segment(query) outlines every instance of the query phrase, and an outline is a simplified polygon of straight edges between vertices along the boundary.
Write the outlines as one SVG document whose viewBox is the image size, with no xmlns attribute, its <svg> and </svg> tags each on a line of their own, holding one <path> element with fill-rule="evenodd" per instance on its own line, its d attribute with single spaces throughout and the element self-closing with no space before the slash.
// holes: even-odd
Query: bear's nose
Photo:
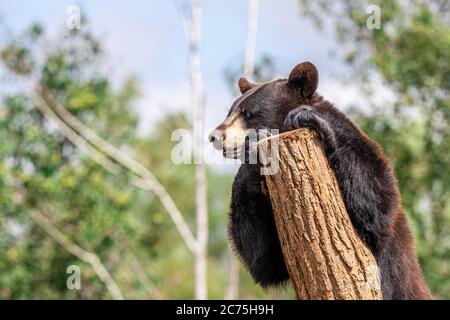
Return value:
<svg viewBox="0 0 450 320">
<path fill-rule="evenodd" d="M 209 141 L 212 143 L 216 142 L 216 143 L 220 141 L 222 136 L 222 134 L 220 130 L 216 129 L 209 134 Z"/>
</svg>

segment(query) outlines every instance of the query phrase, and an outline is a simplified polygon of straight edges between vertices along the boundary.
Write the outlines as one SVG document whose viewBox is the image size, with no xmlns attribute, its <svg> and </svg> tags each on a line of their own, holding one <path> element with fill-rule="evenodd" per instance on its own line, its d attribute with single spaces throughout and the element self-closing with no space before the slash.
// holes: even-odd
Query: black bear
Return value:
<svg viewBox="0 0 450 320">
<path fill-rule="evenodd" d="M 288 79 L 282 79 L 263 84 L 254 84 L 243 78 L 239 79 L 238 85 L 242 95 L 233 103 L 225 120 L 208 136 L 215 147 L 223 150 L 225 156 L 237 158 L 242 150 L 247 148 L 246 138 L 250 129 L 260 130 L 277 129 L 282 132 L 306 126 L 316 130 L 323 141 L 328 162 L 336 175 L 346 208 L 353 224 L 359 235 L 368 246 L 376 259 L 379 268 L 383 299 L 430 299 L 431 295 L 425 283 L 416 256 L 411 235 L 402 205 L 396 180 L 391 165 L 378 144 L 371 140 L 345 115 L 316 92 L 318 84 L 318 71 L 312 63 L 305 62 L 296 66 L 291 72 Z M 281 284 L 289 279 L 277 234 L 270 200 L 264 190 L 264 177 L 260 175 L 260 165 L 242 163 L 233 183 L 229 229 L 229 237 L 233 247 L 241 258 L 256 282 L 264 287 Z"/>
</svg>

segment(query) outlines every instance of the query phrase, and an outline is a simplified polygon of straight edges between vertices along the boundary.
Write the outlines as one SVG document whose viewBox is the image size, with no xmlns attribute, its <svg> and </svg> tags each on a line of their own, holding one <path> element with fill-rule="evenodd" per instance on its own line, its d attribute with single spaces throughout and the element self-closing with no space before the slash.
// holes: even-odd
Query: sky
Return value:
<svg viewBox="0 0 450 320">
<path fill-rule="evenodd" d="M 78 5 L 88 20 L 89 28 L 99 37 L 107 55 L 107 68 L 113 82 L 119 83 L 132 73 L 139 80 L 142 96 L 135 104 L 140 120 L 140 132 L 144 134 L 151 132 L 152 125 L 169 111 L 180 110 L 190 111 L 190 93 L 188 48 L 179 11 L 179 3 L 188 3 L 187 0 L 158 0 L 146 1 L 92 0 L 86 1 L 48 0 L 44 1 L 22 0 L 2 0 L 0 4 L 0 14 L 4 22 L 14 33 L 18 33 L 34 22 L 42 22 L 49 37 L 55 37 L 66 29 L 67 9 L 70 5 Z M 256 60 L 265 55 L 273 56 L 280 78 L 287 78 L 290 71 L 296 64 L 305 61 L 312 61 L 319 70 L 319 93 L 342 108 L 362 99 L 355 83 L 343 83 L 341 75 L 347 71 L 340 57 L 340 47 L 332 34 L 318 30 L 308 18 L 302 16 L 297 0 L 259 0 L 258 29 L 256 47 Z M 225 80 L 224 71 L 227 66 L 237 66 L 243 60 L 247 25 L 247 0 L 203 0 L 201 41 L 200 50 L 205 100 L 205 134 L 218 125 L 224 118 L 234 99 Z"/>
</svg>

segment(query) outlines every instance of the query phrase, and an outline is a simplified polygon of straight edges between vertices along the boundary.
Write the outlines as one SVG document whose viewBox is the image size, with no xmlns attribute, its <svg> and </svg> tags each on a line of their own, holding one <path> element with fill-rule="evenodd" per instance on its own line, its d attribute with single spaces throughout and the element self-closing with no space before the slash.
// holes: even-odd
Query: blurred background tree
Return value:
<svg viewBox="0 0 450 320">
<path fill-rule="evenodd" d="M 450 109 L 450 39 L 449 2 L 444 0 L 414 1 L 381 0 L 377 1 L 342 0 L 338 1 L 320 1 L 300 0 L 301 11 L 316 22 L 317 26 L 328 32 L 334 31 L 345 52 L 345 58 L 351 70 L 351 77 L 359 82 L 366 105 L 355 104 L 350 112 L 355 120 L 369 136 L 381 144 L 394 165 L 400 186 L 404 206 L 408 214 L 413 231 L 420 262 L 427 282 L 436 298 L 450 298 Z M 367 19 L 376 12 L 369 9 L 372 4 L 380 7 L 381 29 L 371 29 L 367 27 Z"/>
<path fill-rule="evenodd" d="M 49 219 L 73 241 L 87 250 L 96 252 L 116 278 L 136 291 L 130 291 L 131 296 L 140 294 L 140 290 L 121 255 L 137 244 L 133 235 L 145 232 L 150 253 L 159 236 L 152 227 L 144 231 L 133 209 L 138 203 L 139 192 L 127 186 L 127 178 L 123 175 L 113 176 L 77 149 L 52 126 L 33 105 L 30 93 L 34 85 L 39 82 L 52 89 L 65 103 L 69 111 L 104 136 L 121 146 L 131 145 L 137 142 L 135 135 L 137 117 L 129 106 L 137 94 L 136 82 L 130 78 L 119 89 L 113 89 L 108 79 L 100 71 L 102 52 L 99 43 L 87 32 L 72 32 L 61 36 L 57 45 L 45 47 L 43 43 L 43 26 L 36 24 L 2 48 L 1 56 L 10 73 L 22 76 L 16 82 L 17 92 L 4 95 L 0 113 L 0 134 L 2 142 L 0 148 L 1 187 L 0 244 L 5 254 L 0 262 L 0 293 L 2 298 L 99 298 L 108 296 L 94 272 L 60 247 L 29 219 L 29 209 L 51 204 L 54 210 L 45 210 Z M 65 269 L 72 264 L 81 265 L 84 290 L 76 291 L 67 290 Z M 17 189 L 23 190 L 25 199 L 23 204 L 13 203 L 13 195 Z"/>
</svg>

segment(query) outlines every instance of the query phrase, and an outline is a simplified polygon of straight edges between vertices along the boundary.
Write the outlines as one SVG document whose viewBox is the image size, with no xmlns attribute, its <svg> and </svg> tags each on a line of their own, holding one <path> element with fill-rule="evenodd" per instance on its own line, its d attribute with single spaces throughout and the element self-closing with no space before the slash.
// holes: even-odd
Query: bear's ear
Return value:
<svg viewBox="0 0 450 320">
<path fill-rule="evenodd" d="M 318 84 L 318 71 L 314 64 L 308 62 L 304 62 L 295 66 L 292 70 L 289 76 L 288 82 L 300 91 L 301 95 L 305 98 L 309 98 L 313 95 L 317 88 Z"/>
<path fill-rule="evenodd" d="M 239 91 L 240 89 L 241 94 L 243 94 L 252 88 L 253 88 L 257 85 L 255 84 L 250 82 L 244 77 L 240 77 L 238 81 Z"/>
</svg>

